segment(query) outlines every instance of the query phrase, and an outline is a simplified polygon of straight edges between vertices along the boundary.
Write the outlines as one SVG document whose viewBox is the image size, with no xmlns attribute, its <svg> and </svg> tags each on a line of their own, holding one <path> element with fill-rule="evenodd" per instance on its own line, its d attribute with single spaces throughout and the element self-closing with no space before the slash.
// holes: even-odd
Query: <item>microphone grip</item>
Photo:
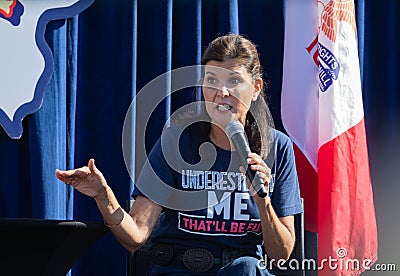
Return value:
<svg viewBox="0 0 400 276">
<path fill-rule="evenodd" d="M 241 159 L 242 164 L 246 169 L 246 174 L 250 180 L 253 188 L 257 193 L 259 197 L 263 198 L 267 196 L 268 194 L 265 187 L 264 182 L 258 175 L 255 171 L 251 170 L 250 165 L 248 165 L 246 161 L 247 157 L 250 152 L 250 149 L 247 140 L 244 135 L 243 133 L 235 133 L 232 135 L 230 135 L 230 138 Z M 240 124 L 239 122 L 239 126 L 241 126 Z"/>
<path fill-rule="evenodd" d="M 264 182 L 258 175 L 255 171 L 251 170 L 250 166 L 248 166 L 246 172 L 246 173 L 250 180 L 253 188 L 257 193 L 260 198 L 265 198 L 268 194 L 268 193 L 265 187 Z"/>
</svg>

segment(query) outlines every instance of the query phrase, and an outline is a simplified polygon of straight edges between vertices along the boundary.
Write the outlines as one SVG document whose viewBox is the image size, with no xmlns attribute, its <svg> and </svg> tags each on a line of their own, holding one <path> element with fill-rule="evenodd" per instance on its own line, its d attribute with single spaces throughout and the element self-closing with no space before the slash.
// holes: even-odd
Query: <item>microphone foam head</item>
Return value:
<svg viewBox="0 0 400 276">
<path fill-rule="evenodd" d="M 232 121 L 228 123 L 225 130 L 229 138 L 231 138 L 234 134 L 239 133 L 245 133 L 243 125 L 238 121 Z"/>
</svg>

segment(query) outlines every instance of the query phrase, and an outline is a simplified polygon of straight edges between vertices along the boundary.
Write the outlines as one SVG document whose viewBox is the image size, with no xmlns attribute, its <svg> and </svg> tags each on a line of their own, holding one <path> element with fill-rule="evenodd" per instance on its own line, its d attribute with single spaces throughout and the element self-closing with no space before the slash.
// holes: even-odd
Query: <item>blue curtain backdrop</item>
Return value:
<svg viewBox="0 0 400 276">
<path fill-rule="evenodd" d="M 284 1 L 268 0 L 128 0 L 110 1 L 96 0 L 92 6 L 78 16 L 70 19 L 54 21 L 47 25 L 46 39 L 54 55 L 55 65 L 52 78 L 45 91 L 43 104 L 39 111 L 26 117 L 23 122 L 24 132 L 19 140 L 11 140 L 4 131 L 0 129 L 0 217 L 13 218 L 74 219 L 84 221 L 101 221 L 101 217 L 93 200 L 74 192 L 54 177 L 55 168 L 68 169 L 85 165 L 89 158 L 95 158 L 97 166 L 101 169 L 122 205 L 129 199 L 133 186 L 125 166 L 122 153 L 122 128 L 126 113 L 135 95 L 145 84 L 166 71 L 183 66 L 198 64 L 206 44 L 218 35 L 230 32 L 244 34 L 257 44 L 268 83 L 268 100 L 277 128 L 284 131 L 280 117 L 280 95 L 282 71 L 284 20 Z M 400 232 L 396 209 L 400 190 L 397 177 L 400 163 L 399 86 L 398 81 L 400 56 L 398 52 L 400 35 L 399 2 L 395 0 L 358 0 L 356 4 L 363 83 L 363 94 L 371 170 L 378 223 L 379 245 L 379 263 L 396 263 L 400 270 L 398 255 L 400 244 L 395 234 Z M 127 253 L 109 233 L 94 245 L 73 267 L 72 275 L 125 275 L 127 270 Z M 165 121 L 173 111 L 192 100 L 192 91 L 184 91 L 169 98 L 157 109 L 147 133 L 146 145 L 149 149 L 158 137 Z M 307 246 L 308 255 L 313 255 L 316 237 L 310 234 Z"/>
</svg>

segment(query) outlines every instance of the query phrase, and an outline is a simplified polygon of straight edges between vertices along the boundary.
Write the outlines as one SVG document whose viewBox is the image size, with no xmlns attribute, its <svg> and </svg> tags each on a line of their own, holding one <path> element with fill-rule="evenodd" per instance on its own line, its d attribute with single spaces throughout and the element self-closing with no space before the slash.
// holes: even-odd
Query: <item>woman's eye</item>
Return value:
<svg viewBox="0 0 400 276">
<path fill-rule="evenodd" d="M 241 83 L 241 79 L 237 78 L 233 78 L 228 81 L 232 84 L 237 84 Z"/>
<path fill-rule="evenodd" d="M 207 80 L 206 80 L 208 84 L 216 84 L 217 82 L 218 81 L 214 78 L 207 78 Z"/>
<path fill-rule="evenodd" d="M 242 81 L 238 78 L 233 78 L 229 81 L 233 84 L 237 84 L 241 82 Z"/>
</svg>

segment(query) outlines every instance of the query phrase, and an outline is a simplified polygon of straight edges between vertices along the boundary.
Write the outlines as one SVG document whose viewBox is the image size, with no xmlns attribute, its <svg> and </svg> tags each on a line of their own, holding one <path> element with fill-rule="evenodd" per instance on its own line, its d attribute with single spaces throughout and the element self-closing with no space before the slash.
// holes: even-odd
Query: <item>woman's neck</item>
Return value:
<svg viewBox="0 0 400 276">
<path fill-rule="evenodd" d="M 217 146 L 225 150 L 232 150 L 233 148 L 229 139 L 225 133 L 222 129 L 216 126 L 212 126 L 210 130 L 209 139 Z"/>
</svg>

